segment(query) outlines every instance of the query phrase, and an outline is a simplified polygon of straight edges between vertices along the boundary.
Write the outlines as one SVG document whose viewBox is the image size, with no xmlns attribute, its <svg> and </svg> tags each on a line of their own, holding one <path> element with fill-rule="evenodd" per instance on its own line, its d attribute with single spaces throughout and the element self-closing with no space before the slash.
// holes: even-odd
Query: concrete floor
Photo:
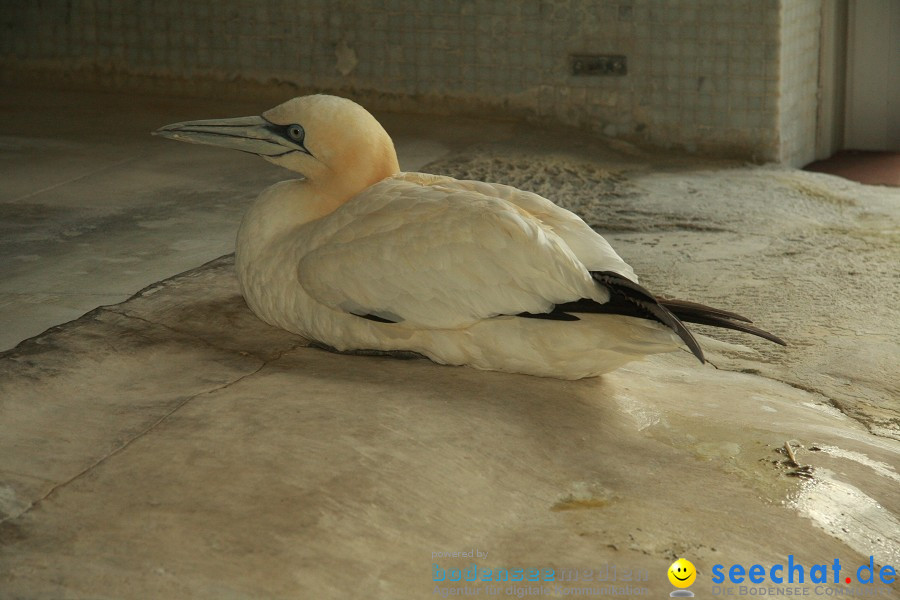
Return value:
<svg viewBox="0 0 900 600">
<path fill-rule="evenodd" d="M 286 174 L 252 157 L 152 138 L 145 133 L 169 121 L 256 113 L 267 106 L 17 90 L 2 99 L 4 198 L 2 281 L 8 344 L 104 303 L 109 304 L 0 354 L 0 598 L 318 598 L 424 598 L 460 590 L 485 595 L 496 585 L 435 582 L 434 566 L 619 571 L 607 582 L 558 581 L 534 597 L 558 597 L 588 588 L 633 586 L 660 598 L 672 591 L 664 572 L 678 555 L 694 561 L 699 573 L 694 593 L 710 596 L 714 565 L 785 564 L 788 553 L 805 566 L 840 561 L 849 577 L 867 560 L 900 568 L 900 317 L 896 261 L 900 247 L 900 199 L 896 192 L 800 171 L 646 154 L 626 146 L 608 147 L 575 134 L 496 124 L 387 115 L 405 168 L 507 182 L 543 193 L 580 213 L 610 239 L 651 289 L 735 309 L 789 340 L 786 350 L 732 334 L 702 340 L 711 364 L 701 367 L 685 352 L 656 357 L 596 379 L 570 382 L 439 366 L 426 361 L 340 356 L 307 347 L 306 341 L 266 325 L 249 313 L 236 288 L 229 250 L 239 218 L 256 191 Z M 900 597 L 896 585 L 829 584 L 829 590 Z M 434 553 L 476 549 L 486 556 L 441 558 Z M 794 466 L 782 451 L 787 440 L 797 454 Z"/>
</svg>

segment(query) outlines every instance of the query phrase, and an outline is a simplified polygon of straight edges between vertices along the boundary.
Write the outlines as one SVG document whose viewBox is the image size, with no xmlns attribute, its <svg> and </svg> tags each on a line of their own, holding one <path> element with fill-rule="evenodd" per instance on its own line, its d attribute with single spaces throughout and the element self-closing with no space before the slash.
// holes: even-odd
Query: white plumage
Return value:
<svg viewBox="0 0 900 600">
<path fill-rule="evenodd" d="M 365 109 L 347 99 L 320 95 L 293 99 L 257 117 L 180 123 L 164 127 L 156 133 L 175 139 L 231 147 L 250 152 L 304 175 L 304 179 L 281 182 L 264 191 L 244 218 L 237 238 L 236 265 L 242 292 L 250 308 L 265 321 L 339 350 L 415 351 L 440 363 L 571 379 L 602 374 L 645 355 L 674 350 L 682 339 L 645 309 L 646 297 L 633 271 L 600 236 L 575 215 L 537 195 L 507 186 L 417 173 L 400 173 L 391 137 Z M 640 316 L 577 313 L 577 321 L 524 317 L 522 313 L 576 319 L 554 307 L 580 301 L 592 311 L 610 307 L 611 292 Z M 615 281 L 606 285 L 594 273 L 611 273 Z M 730 322 L 739 316 L 709 308 Z"/>
</svg>

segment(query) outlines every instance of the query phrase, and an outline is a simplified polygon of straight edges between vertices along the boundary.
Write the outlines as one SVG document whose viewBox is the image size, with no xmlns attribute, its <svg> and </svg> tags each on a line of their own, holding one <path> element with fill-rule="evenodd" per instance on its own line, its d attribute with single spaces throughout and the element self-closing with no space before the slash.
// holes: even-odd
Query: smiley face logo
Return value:
<svg viewBox="0 0 900 600">
<path fill-rule="evenodd" d="M 683 558 L 679 558 L 668 568 L 668 577 L 672 585 L 678 588 L 686 588 L 692 585 L 696 578 L 696 570 L 693 564 L 689 561 Z"/>
</svg>

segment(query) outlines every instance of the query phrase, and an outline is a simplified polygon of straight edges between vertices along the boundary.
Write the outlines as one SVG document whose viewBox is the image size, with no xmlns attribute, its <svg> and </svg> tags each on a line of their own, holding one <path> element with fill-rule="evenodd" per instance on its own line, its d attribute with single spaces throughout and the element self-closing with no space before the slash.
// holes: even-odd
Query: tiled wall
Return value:
<svg viewBox="0 0 900 600">
<path fill-rule="evenodd" d="M 783 4 L 782 23 L 781 75 L 779 79 L 783 82 L 780 103 L 780 160 L 791 164 L 804 165 L 815 159 L 818 76 L 819 40 L 821 21 L 821 4 L 819 0 L 790 0 Z"/>
<path fill-rule="evenodd" d="M 806 112 L 806 71 L 817 53 L 808 51 L 815 0 L 120 0 L 6 0 L 0 4 L 0 56 L 7 80 L 36 69 L 103 85 L 189 92 L 217 89 L 215 84 L 228 81 L 277 82 L 295 85 L 299 91 L 343 91 L 375 108 L 455 112 L 477 112 L 558 122 L 587 128 L 602 134 L 658 146 L 762 160 L 792 160 L 805 148 L 790 137 L 799 126 L 792 117 Z M 568 56 L 573 53 L 626 54 L 629 74 L 621 77 L 574 77 L 569 74 Z M 782 20 L 802 36 L 782 40 Z M 804 79 L 796 93 L 785 77 Z M 788 112 L 780 114 L 780 103 L 787 101 Z M 789 51 L 789 62 L 782 62 L 781 51 Z"/>
</svg>

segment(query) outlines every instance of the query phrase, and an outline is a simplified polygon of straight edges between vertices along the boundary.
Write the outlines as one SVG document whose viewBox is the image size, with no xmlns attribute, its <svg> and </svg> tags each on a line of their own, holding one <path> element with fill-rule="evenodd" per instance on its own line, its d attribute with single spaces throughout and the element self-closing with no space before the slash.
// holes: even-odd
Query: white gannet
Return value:
<svg viewBox="0 0 900 600">
<path fill-rule="evenodd" d="M 782 340 L 753 326 L 741 315 L 685 301 L 660 299 L 639 285 L 633 269 L 582 219 L 541 196 L 505 185 L 400 171 L 393 141 L 376 119 L 361 106 L 347 99 L 323 94 L 292 99 L 258 116 L 177 123 L 160 128 L 155 134 L 181 141 L 227 147 L 251 153 L 304 176 L 275 184 L 262 192 L 241 223 L 236 242 L 236 271 L 244 298 L 253 312 L 264 321 L 339 351 L 412 351 L 439 363 L 570 379 L 599 375 L 651 354 L 676 350 L 682 341 L 702 363 L 702 349 L 682 321 L 710 324 L 748 332 L 782 344 Z"/>
</svg>

